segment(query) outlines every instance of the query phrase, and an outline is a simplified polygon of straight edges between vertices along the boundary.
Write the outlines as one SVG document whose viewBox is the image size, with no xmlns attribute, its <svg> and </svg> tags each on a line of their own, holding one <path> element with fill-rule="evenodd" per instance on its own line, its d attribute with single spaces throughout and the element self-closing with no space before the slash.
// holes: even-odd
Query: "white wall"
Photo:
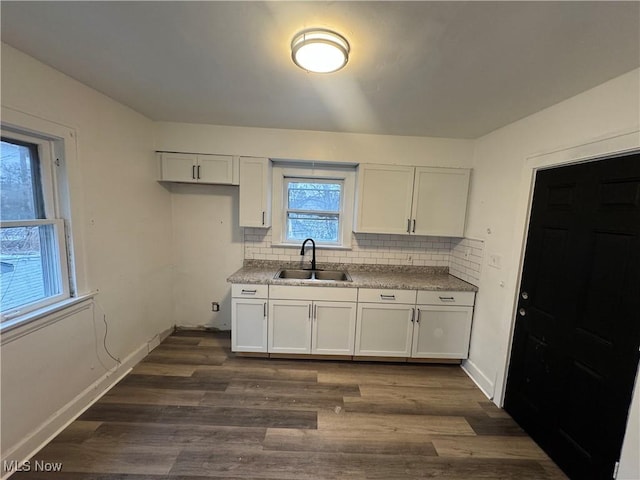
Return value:
<svg viewBox="0 0 640 480">
<path fill-rule="evenodd" d="M 156 126 L 156 146 L 158 150 L 200 153 L 214 153 L 291 159 L 359 163 L 377 163 L 453 167 L 470 167 L 473 142 L 469 140 L 369 135 L 221 126 L 159 122 Z M 172 195 L 175 276 L 174 281 L 174 316 L 179 326 L 201 326 L 230 329 L 230 285 L 224 281 L 228 276 L 241 267 L 245 253 L 243 249 L 243 231 L 237 227 L 238 187 L 181 185 L 171 187 Z M 222 301 L 220 313 L 211 313 L 211 301 Z"/>
<path fill-rule="evenodd" d="M 528 159 L 540 154 L 582 145 L 624 133 L 637 132 L 640 128 L 640 83 L 638 69 L 545 110 L 486 135 L 476 141 L 473 166 L 474 174 L 470 196 L 467 235 L 485 240 L 485 261 L 475 310 L 470 355 L 465 367 L 488 393 L 501 403 L 507 360 L 510 348 L 510 339 L 521 257 L 526 226 L 532 163 Z M 502 257 L 502 269 L 487 267 L 487 260 L 492 253 Z M 625 442 L 637 441 L 640 426 L 632 426 L 627 431 L 628 436 Z M 638 410 L 640 402 L 637 392 L 632 408 Z M 631 134 L 632 142 L 640 146 L 637 134 Z M 575 149 L 579 156 L 579 151 L 589 152 L 589 146 Z M 640 478 L 640 471 L 636 465 L 634 478 Z"/>
<path fill-rule="evenodd" d="M 173 324 L 171 313 L 171 195 L 155 181 L 154 126 L 150 120 L 7 45 L 2 43 L 2 106 L 62 125 L 76 132 L 77 146 L 71 179 L 71 195 L 75 208 L 74 224 L 80 265 L 79 282 L 83 290 L 99 290 L 92 328 L 81 327 L 72 321 L 58 323 L 13 341 L 10 348 L 2 351 L 2 386 L 3 452 L 7 450 L 25 435 L 38 428 L 37 419 L 47 418 L 46 411 L 32 416 L 28 401 L 20 402 L 20 396 L 31 392 L 22 383 L 29 384 L 30 379 L 4 375 L 5 369 L 15 366 L 15 362 L 42 362 L 42 371 L 61 356 L 69 360 L 51 372 L 57 391 L 65 393 L 48 407 L 51 415 L 61 407 L 60 403 L 69 402 L 106 372 L 100 361 L 111 367 L 115 364 L 106 356 L 101 340 L 104 334 L 103 313 L 109 325 L 107 344 L 114 355 L 122 359 L 139 350 L 150 339 Z M 9 418 L 13 422 L 7 438 L 4 427 Z M 42 398 L 40 403 L 47 405 L 48 398 Z"/>
</svg>

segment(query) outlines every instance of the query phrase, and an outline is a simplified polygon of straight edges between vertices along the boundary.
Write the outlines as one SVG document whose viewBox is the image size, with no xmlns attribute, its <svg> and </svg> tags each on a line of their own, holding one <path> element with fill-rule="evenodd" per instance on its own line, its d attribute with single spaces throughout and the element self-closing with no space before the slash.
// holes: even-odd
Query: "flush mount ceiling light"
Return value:
<svg viewBox="0 0 640 480">
<path fill-rule="evenodd" d="M 317 73 L 330 73 L 341 69 L 347 64 L 350 48 L 349 44 L 345 38 L 338 34 L 332 31 L 324 29 L 309 29 L 298 33 L 294 37 L 291 43 L 291 53 L 292 59 L 297 66 L 307 71 Z"/>
</svg>

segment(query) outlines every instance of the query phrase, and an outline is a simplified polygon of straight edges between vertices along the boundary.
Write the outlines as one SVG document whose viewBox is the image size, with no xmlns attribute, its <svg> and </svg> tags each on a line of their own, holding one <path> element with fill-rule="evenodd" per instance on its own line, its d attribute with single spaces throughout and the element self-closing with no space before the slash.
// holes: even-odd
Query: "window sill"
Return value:
<svg viewBox="0 0 640 480">
<path fill-rule="evenodd" d="M 349 246 L 335 245 L 320 245 L 316 244 L 316 250 L 342 250 L 349 251 L 353 248 Z M 296 244 L 290 243 L 272 243 L 270 247 L 287 248 L 294 248 L 301 249 L 301 242 Z M 305 250 L 307 249 L 311 250 L 311 246 L 308 244 Z"/>
<path fill-rule="evenodd" d="M 10 338 L 14 337 L 15 332 L 17 337 L 47 325 L 52 322 L 36 322 L 67 308 L 74 306 L 94 297 L 97 293 L 96 291 L 85 294 L 64 300 L 30 312 L 6 320 L 0 324 L 0 334 L 2 334 L 2 344 L 7 340 L 5 337 L 10 331 L 12 334 Z M 30 326 L 24 331 L 16 332 L 17 330 L 28 325 Z"/>
</svg>

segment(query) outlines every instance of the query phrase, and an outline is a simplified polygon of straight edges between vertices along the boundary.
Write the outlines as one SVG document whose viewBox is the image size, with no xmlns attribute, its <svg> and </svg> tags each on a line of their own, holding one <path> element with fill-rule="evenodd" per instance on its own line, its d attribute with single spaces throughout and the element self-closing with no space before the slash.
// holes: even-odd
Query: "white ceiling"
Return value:
<svg viewBox="0 0 640 480">
<path fill-rule="evenodd" d="M 404 135 L 475 138 L 640 66 L 640 2 L 295 2 L 1 2 L 1 40 L 156 120 L 227 125 Z M 331 28 L 347 37 L 351 44 L 351 58 L 345 70 L 327 75 L 308 74 L 294 66 L 290 58 L 290 40 L 300 29 L 316 26 Z"/>
</svg>

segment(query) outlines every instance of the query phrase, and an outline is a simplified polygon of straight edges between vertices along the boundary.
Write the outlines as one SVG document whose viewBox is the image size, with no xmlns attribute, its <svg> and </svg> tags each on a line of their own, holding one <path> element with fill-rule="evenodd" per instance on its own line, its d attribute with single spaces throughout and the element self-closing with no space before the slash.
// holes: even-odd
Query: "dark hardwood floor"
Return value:
<svg viewBox="0 0 640 480">
<path fill-rule="evenodd" d="M 491 403 L 457 365 L 396 364 L 249 358 L 231 354 L 229 333 L 178 331 L 160 345 L 123 380 L 37 454 L 31 461 L 62 462 L 62 472 L 18 472 L 12 479 L 124 480 L 283 479 L 425 479 L 565 479 L 563 474 L 505 412 Z"/>
</svg>

